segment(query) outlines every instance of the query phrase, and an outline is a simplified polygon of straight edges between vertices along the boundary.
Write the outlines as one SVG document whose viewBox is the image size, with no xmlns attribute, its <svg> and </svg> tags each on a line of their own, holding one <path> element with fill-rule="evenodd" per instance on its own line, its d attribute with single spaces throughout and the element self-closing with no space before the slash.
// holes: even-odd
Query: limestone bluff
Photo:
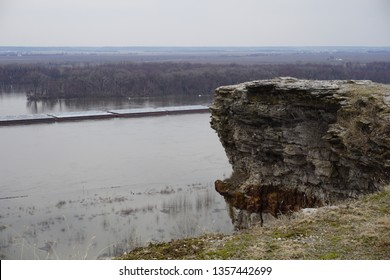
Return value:
<svg viewBox="0 0 390 280">
<path fill-rule="evenodd" d="M 330 81 L 302 80 L 289 77 L 282 77 L 273 79 L 248 82 L 236 85 L 220 87 L 216 89 L 213 103 L 210 107 L 211 115 L 211 126 L 217 133 L 233 168 L 233 176 L 223 181 L 215 181 L 216 190 L 226 198 L 231 205 L 240 210 L 246 210 L 251 213 L 269 213 L 275 216 L 281 213 L 286 213 L 306 207 L 322 206 L 341 199 L 356 197 L 361 194 L 375 192 L 390 181 L 390 85 L 379 84 L 368 81 L 356 81 L 334 80 Z"/>
</svg>

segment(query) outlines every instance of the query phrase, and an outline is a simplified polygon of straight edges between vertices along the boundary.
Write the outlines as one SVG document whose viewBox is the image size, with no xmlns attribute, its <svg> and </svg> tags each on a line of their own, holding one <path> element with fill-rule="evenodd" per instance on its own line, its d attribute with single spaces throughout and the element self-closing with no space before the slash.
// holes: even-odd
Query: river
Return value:
<svg viewBox="0 0 390 280">
<path fill-rule="evenodd" d="M 110 258 L 138 246 L 172 239 L 199 235 L 207 232 L 231 233 L 233 228 L 224 199 L 214 191 L 213 181 L 230 176 L 231 168 L 216 134 L 209 126 L 209 113 L 183 115 L 172 115 L 153 117 L 10 126 L 0 128 L 0 259 L 99 259 Z M 52 106 L 33 112 L 21 94 L 2 94 L 0 100 L 0 115 L 35 113 L 45 113 L 56 108 Z M 204 104 L 205 100 L 193 101 L 151 100 L 144 99 L 142 103 L 119 105 L 113 108 L 146 107 L 168 105 Z M 90 109 L 109 109 L 115 102 L 109 101 L 106 105 L 93 105 L 73 107 L 62 104 L 62 110 L 68 111 Z"/>
</svg>

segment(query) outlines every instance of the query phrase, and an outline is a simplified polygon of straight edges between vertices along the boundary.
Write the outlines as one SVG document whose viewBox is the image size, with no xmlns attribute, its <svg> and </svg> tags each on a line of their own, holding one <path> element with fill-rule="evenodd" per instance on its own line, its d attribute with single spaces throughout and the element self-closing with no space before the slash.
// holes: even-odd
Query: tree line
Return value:
<svg viewBox="0 0 390 280">
<path fill-rule="evenodd" d="M 269 65 L 211 64 L 176 63 L 169 62 L 159 63 L 110 63 L 98 65 L 94 64 L 79 65 L 39 64 L 20 64 L 0 65 L 0 87 L 4 90 L 16 87 L 23 88 L 27 93 L 27 97 L 31 100 L 36 100 L 58 98 L 111 97 L 129 97 L 173 95 L 190 95 L 211 94 L 218 86 L 238 83 L 251 80 L 267 79 L 279 76 L 290 76 L 298 78 L 327 80 L 336 79 L 367 79 L 377 82 L 390 84 L 390 62 L 353 63 L 333 64 L 273 64 Z"/>
</svg>

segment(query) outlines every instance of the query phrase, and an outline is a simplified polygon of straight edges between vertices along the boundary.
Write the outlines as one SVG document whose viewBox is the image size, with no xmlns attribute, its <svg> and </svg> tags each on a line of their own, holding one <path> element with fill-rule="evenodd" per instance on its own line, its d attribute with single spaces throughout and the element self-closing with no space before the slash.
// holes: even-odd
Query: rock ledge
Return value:
<svg viewBox="0 0 390 280">
<path fill-rule="evenodd" d="M 215 91 L 214 103 L 209 107 L 212 114 L 211 125 L 218 135 L 233 168 L 232 178 L 215 182 L 216 190 L 226 198 L 234 207 L 254 213 L 269 213 L 275 216 L 302 208 L 326 205 L 335 201 L 377 191 L 390 181 L 390 86 L 366 81 L 324 81 L 302 80 L 288 77 L 248 82 L 236 85 L 220 87 Z"/>
</svg>

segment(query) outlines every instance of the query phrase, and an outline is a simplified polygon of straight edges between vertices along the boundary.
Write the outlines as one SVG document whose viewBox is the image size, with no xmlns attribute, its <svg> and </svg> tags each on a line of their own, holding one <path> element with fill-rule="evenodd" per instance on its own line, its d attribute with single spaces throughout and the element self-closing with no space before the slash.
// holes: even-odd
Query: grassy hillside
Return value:
<svg viewBox="0 0 390 280">
<path fill-rule="evenodd" d="M 284 217 L 269 225 L 262 227 L 257 227 L 229 236 L 206 234 L 198 238 L 181 239 L 159 244 L 152 244 L 144 248 L 139 248 L 119 257 L 118 259 L 270 259 L 274 260 L 309 259 L 390 259 L 390 187 L 386 187 L 382 192 L 362 197 L 358 200 L 345 202 L 341 204 L 297 213 L 290 217 Z"/>
</svg>

